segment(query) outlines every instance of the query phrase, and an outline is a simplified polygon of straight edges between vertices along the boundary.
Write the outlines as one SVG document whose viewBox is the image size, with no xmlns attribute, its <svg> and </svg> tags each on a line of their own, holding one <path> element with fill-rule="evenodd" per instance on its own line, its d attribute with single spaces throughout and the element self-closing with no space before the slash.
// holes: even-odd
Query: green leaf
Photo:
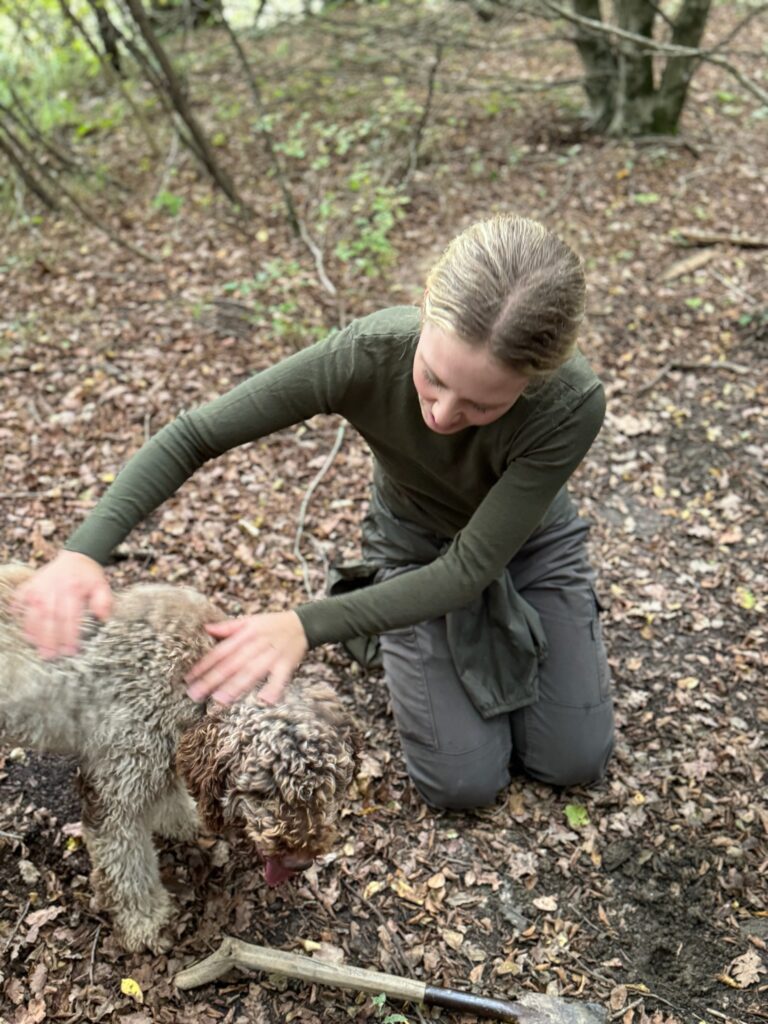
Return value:
<svg viewBox="0 0 768 1024">
<path fill-rule="evenodd" d="M 691 297 L 685 299 L 685 304 L 690 308 L 695 310 L 701 307 L 703 303 L 703 299 L 699 297 Z"/>
<path fill-rule="evenodd" d="M 635 202 L 641 205 L 650 205 L 657 204 L 661 198 L 658 193 L 635 193 L 632 197 Z"/>
<path fill-rule="evenodd" d="M 582 805 L 576 804 L 570 804 L 565 806 L 564 813 L 569 825 L 573 828 L 582 828 L 590 822 L 587 810 Z"/>
<path fill-rule="evenodd" d="M 183 198 L 176 194 L 162 189 L 155 197 L 152 204 L 154 208 L 163 211 L 171 216 L 177 216 L 183 204 Z"/>
<path fill-rule="evenodd" d="M 410 1024 L 409 1019 L 400 1013 L 393 1013 L 384 1018 L 382 1024 Z"/>
</svg>

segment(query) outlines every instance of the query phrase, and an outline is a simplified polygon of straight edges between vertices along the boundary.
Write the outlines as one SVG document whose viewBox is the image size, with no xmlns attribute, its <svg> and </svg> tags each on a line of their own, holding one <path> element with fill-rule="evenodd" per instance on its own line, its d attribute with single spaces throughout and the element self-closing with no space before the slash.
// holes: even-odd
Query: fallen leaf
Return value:
<svg viewBox="0 0 768 1024">
<path fill-rule="evenodd" d="M 133 999 L 139 1003 L 143 1003 L 144 999 L 142 990 L 139 984 L 132 978 L 128 977 L 121 979 L 120 988 L 122 994 L 126 995 Z"/>
<path fill-rule="evenodd" d="M 447 929 L 441 932 L 441 938 L 451 949 L 458 950 L 464 942 L 464 934 L 455 930 Z"/>
<path fill-rule="evenodd" d="M 538 909 L 547 912 L 554 912 L 557 908 L 557 899 L 551 896 L 541 896 L 543 897 L 538 897 L 533 900 L 533 905 Z"/>
<path fill-rule="evenodd" d="M 742 955 L 734 959 L 731 963 L 729 969 L 730 976 L 736 980 L 739 988 L 746 988 L 759 982 L 761 974 L 765 974 L 767 970 L 763 967 L 760 955 L 754 949 L 750 949 Z"/>
</svg>

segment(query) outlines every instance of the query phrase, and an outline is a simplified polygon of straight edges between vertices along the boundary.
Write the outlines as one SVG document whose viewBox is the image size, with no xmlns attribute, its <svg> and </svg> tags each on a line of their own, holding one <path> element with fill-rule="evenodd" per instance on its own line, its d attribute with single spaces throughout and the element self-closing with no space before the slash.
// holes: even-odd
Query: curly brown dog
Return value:
<svg viewBox="0 0 768 1024">
<path fill-rule="evenodd" d="M 265 863 L 267 883 L 276 884 L 330 849 L 340 804 L 352 774 L 353 754 L 348 718 L 332 689 L 321 682 L 295 682 L 280 706 L 268 708 L 246 700 L 228 708 L 195 705 L 186 695 L 183 676 L 212 644 L 202 625 L 223 617 L 203 596 L 188 588 L 157 584 L 134 586 L 116 595 L 112 617 L 106 623 L 89 622 L 78 654 L 44 662 L 22 636 L 9 608 L 12 590 L 32 573 L 27 567 L 0 565 L 0 740 L 48 752 L 77 755 L 80 764 L 83 829 L 93 868 L 92 881 L 100 902 L 111 912 L 119 939 L 129 951 L 155 945 L 172 912 L 171 899 L 161 884 L 152 832 L 172 838 L 190 838 L 197 830 L 194 795 L 203 824 L 213 831 L 243 831 Z"/>
</svg>

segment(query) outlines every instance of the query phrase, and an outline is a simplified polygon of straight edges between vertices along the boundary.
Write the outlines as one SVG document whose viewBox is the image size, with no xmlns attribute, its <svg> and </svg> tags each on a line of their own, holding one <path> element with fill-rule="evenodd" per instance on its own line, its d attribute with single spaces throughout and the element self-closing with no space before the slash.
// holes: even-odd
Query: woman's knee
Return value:
<svg viewBox="0 0 768 1024">
<path fill-rule="evenodd" d="M 477 758 L 477 751 L 464 758 L 460 756 L 444 758 L 427 751 L 415 751 L 412 746 L 406 753 L 406 766 L 412 782 L 422 799 L 431 807 L 448 810 L 469 810 L 493 805 L 499 792 L 509 784 L 510 778 L 508 749 L 505 755 L 501 750 L 488 750 L 485 756 Z"/>
<path fill-rule="evenodd" d="M 446 785 L 440 787 L 432 785 L 428 786 L 423 783 L 412 780 L 416 789 L 427 804 L 435 809 L 459 811 L 477 809 L 493 805 L 499 792 L 503 786 L 485 784 L 481 781 L 470 784 L 463 784 L 461 780 L 446 780 Z"/>
<path fill-rule="evenodd" d="M 599 781 L 603 777 L 614 746 L 613 720 L 609 726 L 594 731 L 572 732 L 558 741 L 554 737 L 549 745 L 528 751 L 526 756 L 520 759 L 527 774 L 541 782 L 556 786 L 566 786 L 585 785 Z"/>
</svg>

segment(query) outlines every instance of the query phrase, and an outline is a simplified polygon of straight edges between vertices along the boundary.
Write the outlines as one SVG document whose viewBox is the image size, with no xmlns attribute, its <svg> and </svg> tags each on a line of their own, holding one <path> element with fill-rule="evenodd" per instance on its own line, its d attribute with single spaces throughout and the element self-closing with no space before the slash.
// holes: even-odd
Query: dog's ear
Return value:
<svg viewBox="0 0 768 1024">
<path fill-rule="evenodd" d="M 176 768 L 197 803 L 199 814 L 206 827 L 215 832 L 223 832 L 225 798 L 228 788 L 228 778 L 231 766 L 231 759 L 220 747 L 221 719 L 207 714 L 183 734 L 177 747 L 176 758 Z"/>
</svg>

